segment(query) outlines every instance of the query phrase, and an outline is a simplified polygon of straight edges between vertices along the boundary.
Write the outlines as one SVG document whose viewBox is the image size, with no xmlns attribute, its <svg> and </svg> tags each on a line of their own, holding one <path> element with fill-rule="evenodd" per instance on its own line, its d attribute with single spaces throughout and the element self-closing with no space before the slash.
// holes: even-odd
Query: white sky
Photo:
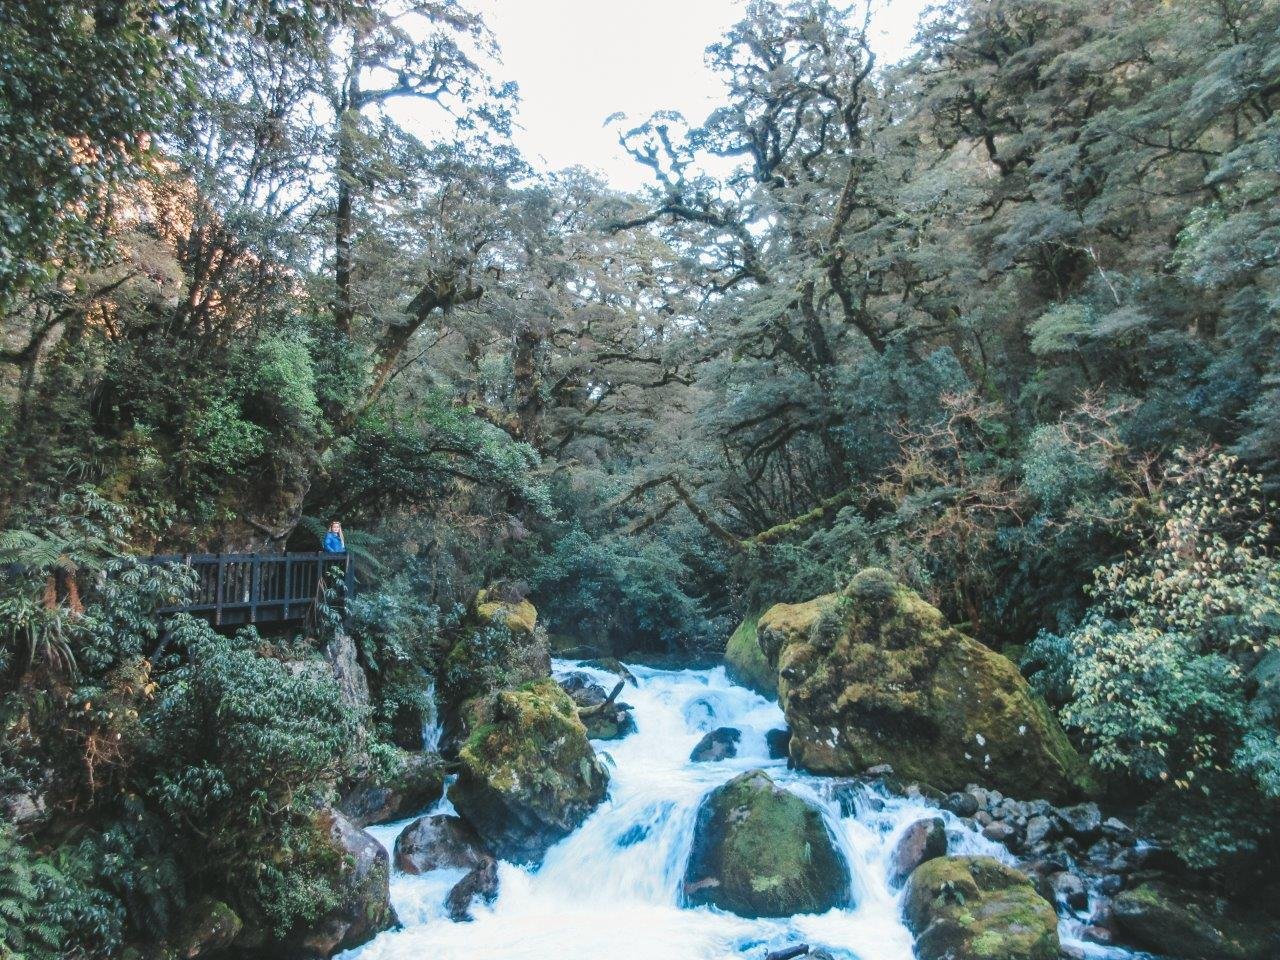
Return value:
<svg viewBox="0 0 1280 960">
<path fill-rule="evenodd" d="M 703 63 L 704 49 L 740 18 L 743 0 L 479 0 L 479 4 L 503 51 L 502 76 L 519 82 L 522 100 L 516 141 L 531 162 L 550 170 L 578 164 L 602 172 L 613 186 L 633 190 L 648 183 L 647 171 L 629 159 L 617 144 L 615 130 L 602 126 L 606 117 L 620 110 L 637 123 L 657 109 L 676 109 L 696 124 L 718 104 L 723 88 Z M 873 42 L 882 63 L 898 59 L 908 49 L 917 17 L 929 0 L 881 0 L 872 24 Z"/>
</svg>

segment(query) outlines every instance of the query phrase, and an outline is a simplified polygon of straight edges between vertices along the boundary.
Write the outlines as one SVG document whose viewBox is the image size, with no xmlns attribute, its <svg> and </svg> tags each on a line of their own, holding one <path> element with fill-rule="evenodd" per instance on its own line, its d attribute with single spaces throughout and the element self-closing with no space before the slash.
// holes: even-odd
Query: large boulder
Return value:
<svg viewBox="0 0 1280 960">
<path fill-rule="evenodd" d="M 357 827 L 336 810 L 325 808 L 316 813 L 315 826 L 333 853 L 340 870 L 339 887 L 341 903 L 296 939 L 291 955 L 303 960 L 325 960 L 337 953 L 361 945 L 397 922 L 389 897 L 390 862 L 387 852 L 372 836 Z"/>
<path fill-rule="evenodd" d="M 537 612 L 532 603 L 509 589 L 494 588 L 479 591 L 472 603 L 458 639 L 442 661 L 442 695 L 449 713 L 455 716 L 466 700 L 502 689 L 512 688 L 550 676 L 551 660 L 545 632 L 537 628 Z"/>
<path fill-rule="evenodd" d="M 1204 893 L 1183 890 L 1167 884 L 1151 881 L 1119 893 L 1112 903 L 1113 917 L 1122 940 L 1167 956 L 1195 960 L 1266 960 L 1280 955 L 1280 919 L 1246 919 L 1235 917 L 1222 902 Z"/>
<path fill-rule="evenodd" d="M 1053 906 L 1038 894 L 1026 875 L 990 857 L 940 857 L 923 863 L 912 873 L 904 893 L 903 906 L 905 923 L 915 936 L 917 960 L 1057 960 L 1059 953 L 1057 919 Z"/>
<path fill-rule="evenodd" d="M 851 874 L 818 808 L 775 784 L 763 770 L 747 771 L 711 792 L 698 810 L 693 847 L 683 882 L 684 897 L 689 906 L 712 905 L 746 917 L 777 917 L 820 912 L 850 904 Z"/>
<path fill-rule="evenodd" d="M 731 680 L 770 698 L 777 697 L 777 680 L 775 666 L 767 661 L 758 643 L 758 628 L 759 614 L 747 617 L 727 640 L 724 657 L 726 673 Z"/>
<path fill-rule="evenodd" d="M 242 920 L 226 903 L 206 897 L 199 900 L 187 908 L 178 926 L 177 934 L 169 946 L 168 955 L 178 960 L 194 960 L 218 956 L 230 947 L 243 928 Z"/>
<path fill-rule="evenodd" d="M 488 856 L 482 842 L 470 824 L 456 816 L 441 814 L 421 817 L 405 828 L 398 836 L 394 845 L 394 861 L 396 868 L 407 874 L 420 874 L 444 868 L 465 868 L 469 870 L 481 864 Z"/>
<path fill-rule="evenodd" d="M 360 827 L 395 821 L 419 813 L 440 799 L 443 794 L 445 771 L 438 754 L 401 753 L 398 771 L 386 779 L 363 779 L 344 794 L 338 806 L 342 813 Z"/>
<path fill-rule="evenodd" d="M 806 605 L 778 605 L 760 620 L 761 650 L 771 658 L 776 646 L 780 697 L 792 734 L 790 756 L 800 766 L 823 774 L 857 774 L 875 765 L 890 764 L 898 777 L 956 791 L 977 780 L 1018 796 L 1074 797 L 1090 789 L 1085 766 L 1042 700 L 1034 695 L 1012 662 L 949 626 L 939 611 L 881 569 L 861 571 L 841 595 L 820 598 Z"/>
<path fill-rule="evenodd" d="M 538 862 L 550 846 L 577 828 L 605 797 L 609 774 L 592 749 L 574 703 L 554 681 L 543 680 L 516 691 L 503 691 L 477 701 L 470 706 L 472 732 L 459 751 L 460 773 L 449 794 L 458 812 L 473 825 L 488 847 L 500 858 L 520 862 Z"/>
</svg>

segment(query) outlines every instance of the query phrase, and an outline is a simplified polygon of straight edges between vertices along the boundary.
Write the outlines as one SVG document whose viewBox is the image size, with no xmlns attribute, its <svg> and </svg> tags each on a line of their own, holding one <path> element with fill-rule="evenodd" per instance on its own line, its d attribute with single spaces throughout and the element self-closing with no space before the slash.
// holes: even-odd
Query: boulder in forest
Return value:
<svg viewBox="0 0 1280 960">
<path fill-rule="evenodd" d="M 961 856 L 936 858 L 920 865 L 910 876 L 903 898 L 904 921 L 915 937 L 917 960 L 1057 960 L 1060 951 L 1055 908 L 1036 892 L 1030 880 L 1021 872 L 990 857 Z"/>
<path fill-rule="evenodd" d="M 977 780 L 1018 796 L 1075 797 L 1092 788 L 1085 766 L 1042 700 L 1032 692 L 1013 663 L 949 626 L 940 612 L 883 570 L 871 568 L 860 572 L 840 595 L 825 596 L 806 605 L 777 605 L 760 618 L 759 633 L 763 654 L 777 657 L 780 698 L 792 732 L 791 757 L 800 767 L 826 774 L 851 774 L 887 762 L 902 780 L 917 780 L 953 791 Z"/>
<path fill-rule="evenodd" d="M 1165 883 L 1150 881 L 1119 893 L 1113 900 L 1112 909 L 1119 940 L 1165 955 L 1186 960 L 1269 960 L 1280 954 L 1280 919 L 1238 918 L 1222 902 L 1205 893 L 1185 890 Z"/>
<path fill-rule="evenodd" d="M 243 927 L 242 919 L 224 902 L 205 897 L 190 905 L 178 927 L 178 934 L 170 944 L 168 954 L 180 960 L 195 960 L 219 955 L 228 948 L 240 933 Z"/>
<path fill-rule="evenodd" d="M 339 810 L 358 826 L 362 827 L 399 820 L 422 811 L 440 799 L 443 793 L 445 774 L 443 765 L 438 755 L 419 753 L 404 753 L 401 757 L 400 769 L 385 781 L 365 780 L 358 783 L 345 793 L 338 805 Z"/>
<path fill-rule="evenodd" d="M 698 812 L 693 846 L 683 882 L 684 900 L 691 906 L 712 905 L 746 917 L 775 917 L 821 912 L 850 903 L 852 878 L 818 807 L 777 785 L 764 771 L 752 770 L 738 776 L 711 792 L 703 801 Z"/>
<path fill-rule="evenodd" d="M 737 745 L 741 739 L 741 732 L 735 728 L 722 727 L 708 732 L 693 749 L 690 756 L 691 762 L 715 762 L 734 757 L 737 753 Z"/>
<path fill-rule="evenodd" d="M 342 900 L 338 906 L 316 922 L 294 942 L 293 955 L 306 960 L 325 960 L 337 953 L 360 945 L 397 923 L 389 898 L 390 861 L 386 850 L 371 836 L 334 809 L 324 808 L 316 814 L 315 825 L 332 852 L 341 872 L 338 886 Z"/>
<path fill-rule="evenodd" d="M 551 659 L 545 632 L 537 628 L 537 612 L 532 603 L 510 588 L 495 587 L 479 591 L 473 601 L 459 638 L 444 657 L 441 670 L 443 698 L 451 714 L 456 713 L 467 699 L 550 677 Z"/>
<path fill-rule="evenodd" d="M 467 822 L 459 817 L 445 814 L 438 814 L 417 819 L 400 833 L 395 841 L 393 855 L 396 868 L 407 874 L 419 874 L 445 868 L 465 868 L 469 870 L 481 864 L 488 855 L 479 836 Z"/>
<path fill-rule="evenodd" d="M 901 886 L 918 866 L 930 860 L 946 855 L 948 846 L 945 825 L 943 819 L 935 817 L 916 821 L 910 825 L 900 838 L 891 853 L 888 874 L 889 884 L 894 887 Z"/>
<path fill-rule="evenodd" d="M 608 772 L 595 755 L 573 702 L 553 680 L 542 680 L 515 691 L 503 691 L 478 700 L 471 707 L 471 734 L 459 751 L 460 773 L 449 794 L 459 813 L 473 825 L 486 845 L 500 858 L 520 862 L 538 862 L 550 846 L 576 829 L 606 796 Z"/>
</svg>

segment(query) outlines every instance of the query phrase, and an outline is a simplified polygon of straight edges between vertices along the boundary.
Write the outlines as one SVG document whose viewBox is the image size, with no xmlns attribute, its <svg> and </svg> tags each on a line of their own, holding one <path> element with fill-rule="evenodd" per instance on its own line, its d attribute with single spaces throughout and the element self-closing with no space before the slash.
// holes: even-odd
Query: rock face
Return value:
<svg viewBox="0 0 1280 960">
<path fill-rule="evenodd" d="M 891 886 L 901 886 L 920 864 L 946 855 L 948 846 L 944 821 L 940 817 L 917 821 L 909 826 L 897 843 L 891 855 L 888 876 Z"/>
<path fill-rule="evenodd" d="M 737 756 L 737 745 L 741 739 L 741 732 L 733 728 L 722 727 L 708 732 L 693 749 L 689 759 L 694 762 L 714 762 Z"/>
<path fill-rule="evenodd" d="M 471 869 L 481 864 L 488 855 L 478 835 L 467 822 L 456 816 L 442 814 L 422 817 L 412 823 L 399 834 L 394 845 L 394 862 L 397 869 L 409 874 L 419 874 L 443 868 L 462 868 Z"/>
<path fill-rule="evenodd" d="M 1015 795 L 1066 798 L 1085 792 L 1090 786 L 1083 763 L 1042 701 L 1036 697 L 1010 661 L 947 625 L 940 612 L 882 570 L 867 569 L 858 574 L 841 595 L 822 597 L 808 604 L 775 606 L 760 619 L 758 635 L 762 654 L 778 663 L 779 693 L 792 733 L 791 758 L 800 766 L 820 773 L 853 774 L 887 762 L 903 780 L 918 780 L 952 791 L 974 781 L 992 784 Z"/>
<path fill-rule="evenodd" d="M 904 897 L 904 920 L 916 938 L 917 960 L 1057 960 L 1059 953 L 1057 919 L 1053 907 L 1036 893 L 1030 881 L 1021 873 L 990 857 L 943 857 L 923 863 L 909 878 Z"/>
<path fill-rule="evenodd" d="M 360 827 L 399 820 L 423 810 L 439 799 L 443 793 L 444 769 L 439 757 L 434 755 L 405 753 L 400 771 L 386 782 L 369 781 L 358 784 L 346 793 L 338 805 L 341 812 Z"/>
<path fill-rule="evenodd" d="M 341 905 L 318 922 L 297 940 L 294 955 L 307 960 L 325 960 L 338 952 L 359 946 L 397 922 L 389 897 L 390 862 L 387 852 L 372 836 L 357 827 L 335 810 L 325 809 L 316 814 L 316 825 L 342 864 L 341 888 L 343 897 Z"/>
<path fill-rule="evenodd" d="M 502 691 L 474 703 L 471 710 L 471 734 L 459 751 L 460 774 L 449 795 L 458 811 L 473 825 L 486 845 L 499 857 L 518 862 L 538 862 L 550 846 L 577 828 L 606 796 L 608 773 L 595 756 L 573 702 L 554 681 L 542 680 L 517 691 Z"/>
<path fill-rule="evenodd" d="M 360 712 L 366 712 L 370 709 L 371 701 L 367 677 L 357 658 L 357 651 L 353 638 L 340 628 L 331 632 L 324 649 L 324 656 L 331 669 L 345 703 Z"/>
<path fill-rule="evenodd" d="M 1280 954 L 1280 920 L 1272 923 L 1235 921 L 1221 905 L 1208 896 L 1178 889 L 1159 882 L 1148 882 L 1118 894 L 1112 903 L 1114 919 L 1123 940 L 1167 956 L 1198 960 L 1268 960 Z"/>
<path fill-rule="evenodd" d="M 777 681 L 775 665 L 768 662 L 759 646 L 757 634 L 759 614 L 746 618 L 730 637 L 727 642 L 724 655 L 726 672 L 731 680 L 770 698 L 777 697 Z"/>
<path fill-rule="evenodd" d="M 777 786 L 763 771 L 755 770 L 740 775 L 708 794 L 699 810 L 693 847 L 683 883 L 684 898 L 690 906 L 713 905 L 746 917 L 772 917 L 821 912 L 849 903 L 851 883 L 849 867 L 840 855 L 818 808 Z"/>
</svg>

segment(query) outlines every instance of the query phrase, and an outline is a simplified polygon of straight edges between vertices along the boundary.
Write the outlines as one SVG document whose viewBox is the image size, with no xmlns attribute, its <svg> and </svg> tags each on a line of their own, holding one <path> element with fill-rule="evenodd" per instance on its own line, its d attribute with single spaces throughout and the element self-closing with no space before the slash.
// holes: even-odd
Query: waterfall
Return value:
<svg viewBox="0 0 1280 960">
<path fill-rule="evenodd" d="M 921 800 L 893 796 L 874 787 L 789 771 L 784 761 L 769 759 L 765 732 L 785 725 L 778 705 L 729 681 L 723 669 L 671 671 L 631 667 L 639 686 L 627 688 L 622 698 L 633 706 L 637 731 L 623 740 L 596 744 L 613 774 L 608 798 L 578 830 L 551 849 L 538 870 L 501 863 L 499 897 L 493 905 L 473 904 L 474 923 L 451 923 L 442 903 L 463 870 L 444 870 L 420 876 L 393 875 L 391 894 L 402 926 L 345 955 L 344 960 L 594 960 L 720 960 L 763 957 L 767 952 L 805 941 L 845 960 L 912 960 L 912 937 L 900 920 L 900 891 L 890 889 L 886 879 L 890 852 L 905 829 L 919 818 L 941 816 L 946 822 L 951 853 L 990 855 L 1011 863 L 1007 850 L 983 838 L 972 825 Z M 709 908 L 685 909 L 679 904 L 679 885 L 692 844 L 695 814 L 704 795 L 736 774 L 761 767 L 780 784 L 820 805 L 852 871 L 856 907 L 782 919 L 749 920 Z M 742 732 L 736 758 L 710 763 L 691 763 L 689 753 L 705 732 L 725 725 Z M 1125 952 L 1080 943 L 1064 921 L 1064 940 L 1093 957 L 1128 956 Z M 370 829 L 389 851 L 405 822 Z M 556 673 L 582 669 L 607 687 L 617 680 L 613 675 L 557 661 Z M 447 796 L 430 812 L 453 812 Z"/>
<path fill-rule="evenodd" d="M 428 703 L 427 711 L 423 721 L 422 734 L 423 750 L 428 753 L 438 753 L 443 733 L 443 726 L 440 718 L 435 681 L 433 677 L 429 682 L 425 692 L 425 697 Z"/>
</svg>

